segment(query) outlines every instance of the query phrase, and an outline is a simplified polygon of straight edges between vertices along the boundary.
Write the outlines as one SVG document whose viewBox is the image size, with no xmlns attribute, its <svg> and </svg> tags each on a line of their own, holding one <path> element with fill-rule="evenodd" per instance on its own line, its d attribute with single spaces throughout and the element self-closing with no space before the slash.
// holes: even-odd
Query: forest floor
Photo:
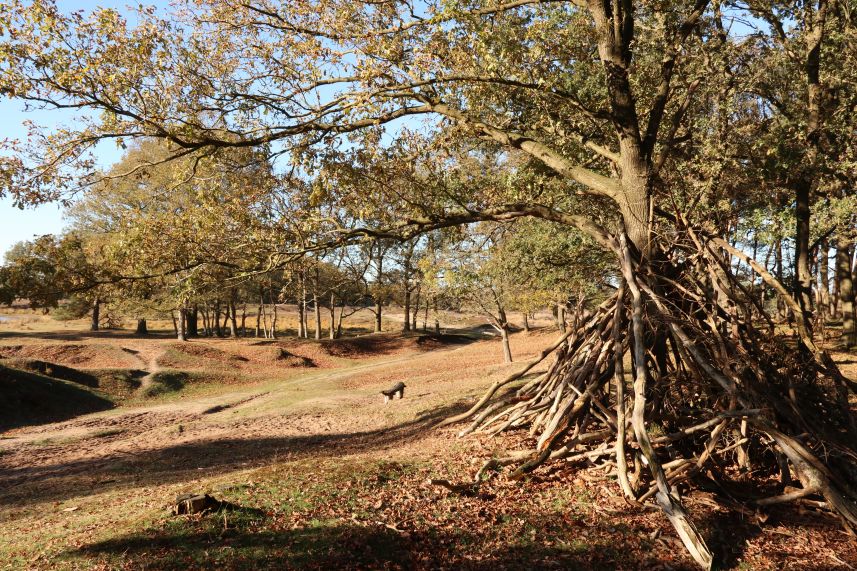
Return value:
<svg viewBox="0 0 857 571">
<path fill-rule="evenodd" d="M 614 480 L 595 468 L 561 462 L 546 465 L 519 483 L 497 474 L 473 498 L 454 494 L 428 480 L 469 481 L 480 464 L 494 453 L 519 447 L 527 434 L 456 438 L 459 427 L 435 428 L 437 421 L 465 409 L 492 382 L 508 374 L 517 365 L 503 365 L 499 341 L 466 329 L 467 335 L 381 334 L 333 341 L 197 339 L 180 345 L 164 332 L 143 338 L 120 332 L 87 333 L 73 324 L 50 330 L 50 324 L 36 319 L 27 330 L 6 321 L 0 334 L 0 372 L 28 371 L 33 382 L 46 377 L 112 401 L 113 408 L 38 425 L 9 424 L 0 434 L 0 569 L 513 569 L 694 569 L 666 519 L 658 511 L 627 507 Z M 854 569 L 857 565 L 857 543 L 826 513 L 780 506 L 754 518 L 721 508 L 708 493 L 694 491 L 683 498 L 724 569 Z M 178 494 L 206 493 L 230 503 L 230 509 L 207 515 L 173 516 L 168 509 Z M 528 360 L 556 338 L 556 331 L 545 329 L 511 337 L 516 362 Z M 406 382 L 405 398 L 385 404 L 379 392 L 398 381 Z M 846 373 L 857 379 L 857 356 L 836 354 Z"/>
</svg>

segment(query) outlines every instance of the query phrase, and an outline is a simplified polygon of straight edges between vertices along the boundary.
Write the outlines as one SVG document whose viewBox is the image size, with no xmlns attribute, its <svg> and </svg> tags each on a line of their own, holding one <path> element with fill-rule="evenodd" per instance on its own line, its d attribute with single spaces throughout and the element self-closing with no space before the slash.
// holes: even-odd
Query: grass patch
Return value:
<svg viewBox="0 0 857 571">
<path fill-rule="evenodd" d="M 105 429 L 97 431 L 92 434 L 93 437 L 102 438 L 118 435 L 126 432 L 125 429 L 119 428 L 114 428 L 110 429 Z"/>
<path fill-rule="evenodd" d="M 118 400 L 124 400 L 130 398 L 140 386 L 140 379 L 147 374 L 143 371 L 132 369 L 96 369 L 88 372 L 97 379 L 97 387 L 103 392 Z"/>
</svg>

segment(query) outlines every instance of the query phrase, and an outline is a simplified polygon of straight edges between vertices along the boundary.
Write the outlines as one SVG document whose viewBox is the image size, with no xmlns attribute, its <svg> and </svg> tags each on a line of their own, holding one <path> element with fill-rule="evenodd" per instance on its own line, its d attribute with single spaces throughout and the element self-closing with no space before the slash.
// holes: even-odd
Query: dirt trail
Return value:
<svg viewBox="0 0 857 571">
<path fill-rule="evenodd" d="M 140 385 L 137 391 L 137 395 L 143 395 L 152 383 L 152 377 L 162 369 L 158 363 L 159 359 L 163 356 L 166 351 L 162 343 L 155 344 L 149 341 L 142 341 L 138 343 L 125 343 L 123 347 L 124 351 L 130 354 L 140 362 L 142 371 L 143 369 L 147 374 L 140 379 Z"/>
</svg>

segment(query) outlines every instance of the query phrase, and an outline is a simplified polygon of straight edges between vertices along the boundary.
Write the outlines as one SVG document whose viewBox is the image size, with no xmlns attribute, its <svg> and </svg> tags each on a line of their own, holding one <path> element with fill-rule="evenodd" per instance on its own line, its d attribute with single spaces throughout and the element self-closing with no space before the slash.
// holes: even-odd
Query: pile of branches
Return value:
<svg viewBox="0 0 857 571">
<path fill-rule="evenodd" d="M 639 255 L 623 234 L 610 239 L 619 261 L 623 280 L 614 295 L 522 369 L 493 385 L 470 410 L 443 423 L 470 421 L 460 434 L 479 433 L 496 434 L 507 429 L 528 429 L 536 446 L 487 461 L 474 478 L 476 486 L 488 472 L 509 465 L 518 478 L 550 459 L 581 460 L 603 465 L 614 471 L 624 496 L 633 504 L 654 500 L 670 520 L 689 552 L 703 568 L 711 568 L 713 555 L 680 502 L 677 484 L 704 480 L 726 491 L 737 476 L 752 484 L 755 496 L 741 498 L 742 503 L 755 507 L 795 501 L 812 501 L 836 512 L 847 527 L 857 525 L 857 428 L 847 400 L 855 384 L 843 377 L 830 356 L 815 345 L 798 307 L 785 288 L 759 264 L 715 235 L 691 227 L 681 216 L 670 215 L 669 237 L 647 257 Z M 779 336 L 760 299 L 730 271 L 733 257 L 748 265 L 791 307 L 797 317 L 798 340 Z M 547 371 L 524 383 L 524 375 L 549 355 L 556 356 Z"/>
</svg>

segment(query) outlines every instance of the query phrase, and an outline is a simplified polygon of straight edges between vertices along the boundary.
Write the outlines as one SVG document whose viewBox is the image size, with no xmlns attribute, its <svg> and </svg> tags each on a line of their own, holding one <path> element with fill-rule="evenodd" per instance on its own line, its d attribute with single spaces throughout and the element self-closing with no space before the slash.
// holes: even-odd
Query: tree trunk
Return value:
<svg viewBox="0 0 857 571">
<path fill-rule="evenodd" d="M 321 330 L 322 326 L 321 313 L 321 307 L 320 307 L 317 293 L 314 290 L 313 295 L 313 299 L 315 318 L 315 339 L 320 341 L 321 337 Z"/>
<path fill-rule="evenodd" d="M 809 269 L 810 195 L 814 181 L 822 123 L 821 103 L 823 92 L 820 80 L 821 70 L 821 49 L 824 36 L 826 16 L 828 7 L 827 0 L 819 0 L 816 9 L 813 2 L 806 7 L 811 11 L 815 7 L 813 14 L 805 22 L 807 29 L 805 35 L 804 67 L 807 95 L 807 113 L 805 138 L 806 146 L 806 154 L 802 163 L 805 169 L 796 187 L 796 234 L 795 257 L 795 294 L 803 315 L 794 317 L 802 318 L 810 331 L 811 319 L 812 276 Z"/>
<path fill-rule="evenodd" d="M 409 332 L 411 329 L 410 315 L 411 313 L 411 292 L 407 281 L 406 279 L 404 286 L 404 309 L 403 332 Z"/>
<path fill-rule="evenodd" d="M 305 275 L 302 270 L 299 274 L 299 282 L 300 296 L 298 300 L 298 316 L 299 320 L 298 329 L 298 338 L 307 338 L 306 325 L 306 296 Z"/>
<path fill-rule="evenodd" d="M 208 304 L 206 303 L 203 307 L 202 311 L 203 333 L 206 337 L 210 337 L 210 331 L 208 309 Z"/>
<path fill-rule="evenodd" d="M 810 268 L 809 241 L 810 209 L 810 182 L 801 182 L 796 190 L 796 223 L 794 271 L 794 296 L 800 307 L 802 315 L 794 318 L 802 318 L 807 328 L 811 328 L 812 299 L 812 274 Z"/>
<path fill-rule="evenodd" d="M 90 331 L 99 331 L 100 313 L 100 307 L 101 303 L 100 299 L 96 297 L 92 304 Z"/>
<path fill-rule="evenodd" d="M 220 301 L 219 299 L 215 301 L 213 309 L 213 314 L 212 318 L 214 327 L 214 334 L 219 337 L 222 337 L 222 331 L 220 321 Z"/>
<path fill-rule="evenodd" d="M 176 318 L 175 316 L 175 312 L 171 310 L 171 318 L 174 330 L 174 334 L 178 337 L 179 331 Z"/>
<path fill-rule="evenodd" d="M 197 304 L 194 304 L 193 308 L 188 312 L 187 321 L 187 337 L 198 337 L 198 315 L 199 313 Z"/>
<path fill-rule="evenodd" d="M 186 341 L 187 307 L 183 304 L 179 309 L 179 320 L 178 335 L 177 337 L 179 341 Z"/>
<path fill-rule="evenodd" d="M 341 338 L 342 334 L 345 304 L 343 299 L 343 302 L 340 307 L 340 312 L 338 317 L 335 338 Z"/>
<path fill-rule="evenodd" d="M 275 299 L 273 306 L 273 313 L 271 327 L 271 331 L 270 338 L 275 339 L 278 337 L 276 332 L 278 315 L 278 307 Z"/>
<path fill-rule="evenodd" d="M 784 283 L 783 272 L 782 240 L 777 239 L 775 247 L 775 276 L 780 283 Z M 778 314 L 781 319 L 787 317 L 787 309 L 784 302 L 779 295 L 777 297 L 777 308 Z"/>
<path fill-rule="evenodd" d="M 524 330 L 527 334 L 528 333 L 530 332 L 530 328 L 529 324 L 528 315 L 526 311 L 524 311 L 523 313 L 522 311 L 523 319 L 523 324 Z"/>
<path fill-rule="evenodd" d="M 241 326 L 240 328 L 242 337 L 246 337 L 246 322 L 247 308 L 247 304 L 245 301 L 242 306 Z"/>
<path fill-rule="evenodd" d="M 383 263 L 384 255 L 381 244 L 376 242 L 378 249 L 378 255 L 376 259 L 376 286 L 375 305 L 375 333 L 380 333 L 382 330 L 382 294 L 381 289 L 383 282 Z"/>
<path fill-rule="evenodd" d="M 233 288 L 230 293 L 229 305 L 228 309 L 230 313 L 230 337 L 234 338 L 238 336 L 238 331 L 236 305 L 236 292 Z"/>
<path fill-rule="evenodd" d="M 825 240 L 819 245 L 818 256 L 818 269 L 819 281 L 818 288 L 819 292 L 818 301 L 818 306 L 820 315 L 823 320 L 829 317 L 830 313 L 830 304 L 831 306 L 829 287 L 829 243 Z"/>
<path fill-rule="evenodd" d="M 830 308 L 830 314 L 831 318 L 835 319 L 839 317 L 839 300 L 840 296 L 839 279 L 839 274 L 836 270 L 836 256 L 834 252 L 834 261 L 833 284 L 831 295 Z"/>
<path fill-rule="evenodd" d="M 845 237 L 838 237 L 836 248 L 836 272 L 839 283 L 839 304 L 842 317 L 842 327 L 841 340 L 844 347 L 849 348 L 857 346 L 857 314 L 855 314 L 855 294 L 851 262 L 853 255 L 853 245 L 850 240 Z"/>
<path fill-rule="evenodd" d="M 334 340 L 336 332 L 335 325 L 335 306 L 336 308 L 335 299 L 335 294 L 332 290 L 330 294 L 329 307 L 329 314 L 330 319 L 329 326 L 329 339 Z"/>
<path fill-rule="evenodd" d="M 513 360 L 510 345 L 508 326 L 508 324 L 504 324 L 501 328 L 500 331 L 503 348 L 504 358 L 504 363 L 508 364 L 513 362 Z"/>
<path fill-rule="evenodd" d="M 137 324 L 135 332 L 138 335 L 144 335 L 148 334 L 147 323 L 146 319 L 142 318 L 137 320 Z"/>
<path fill-rule="evenodd" d="M 269 336 L 267 313 L 266 305 L 264 301 L 264 294 L 260 294 L 260 303 L 262 322 L 262 329 L 264 338 L 268 338 Z"/>
<path fill-rule="evenodd" d="M 411 330 L 417 331 L 418 325 L 418 316 L 420 305 L 421 287 L 417 287 L 413 304 L 411 323 Z"/>
</svg>

